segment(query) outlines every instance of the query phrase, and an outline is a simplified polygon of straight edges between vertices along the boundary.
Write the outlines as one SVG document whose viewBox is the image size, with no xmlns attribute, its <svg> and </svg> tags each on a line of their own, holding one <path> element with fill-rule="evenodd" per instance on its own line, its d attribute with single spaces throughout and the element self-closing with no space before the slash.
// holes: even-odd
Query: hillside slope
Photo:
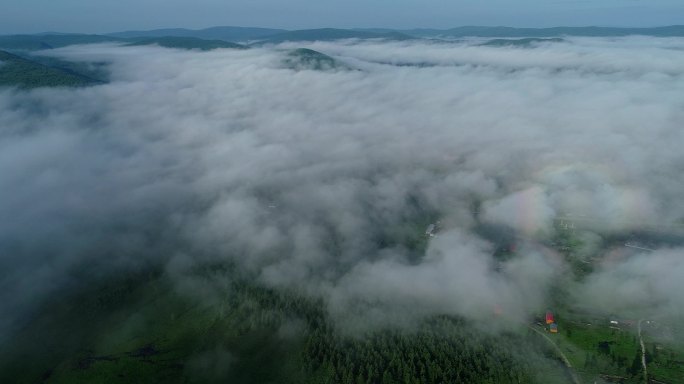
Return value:
<svg viewBox="0 0 684 384">
<path fill-rule="evenodd" d="M 75 73 L 65 70 L 48 66 L 4 51 L 0 51 L 0 86 L 12 86 L 22 88 L 53 87 L 68 86 L 66 87 L 85 86 L 100 83 L 100 81 Z"/>
<path fill-rule="evenodd" d="M 221 40 L 208 40 L 190 37 L 165 37 L 158 37 L 146 39 L 127 44 L 128 46 L 157 45 L 168 48 L 191 49 L 197 49 L 205 51 L 222 48 L 237 49 L 247 49 L 247 47 L 242 45 Z"/>
<path fill-rule="evenodd" d="M 88 44 L 110 42 L 120 42 L 125 40 L 116 37 L 97 35 L 75 34 L 39 34 L 37 35 L 12 35 L 0 36 L 0 49 L 11 50 L 37 50 L 57 48 L 77 44 Z"/>
<path fill-rule="evenodd" d="M 284 32 L 287 30 L 279 29 L 241 27 L 223 26 L 221 27 L 215 27 L 198 30 L 193 30 L 181 28 L 161 29 L 142 31 L 128 31 L 112 33 L 108 35 L 119 38 L 160 37 L 191 37 L 204 39 L 221 40 L 235 42 L 256 39 Z"/>
<path fill-rule="evenodd" d="M 331 41 L 343 39 L 375 39 L 398 40 L 409 40 L 413 37 L 397 32 L 379 33 L 355 30 L 338 29 L 330 28 L 324 28 L 322 29 L 314 29 L 290 31 L 265 37 L 259 41 L 260 44 L 268 43 L 275 44 L 290 41 Z"/>
</svg>

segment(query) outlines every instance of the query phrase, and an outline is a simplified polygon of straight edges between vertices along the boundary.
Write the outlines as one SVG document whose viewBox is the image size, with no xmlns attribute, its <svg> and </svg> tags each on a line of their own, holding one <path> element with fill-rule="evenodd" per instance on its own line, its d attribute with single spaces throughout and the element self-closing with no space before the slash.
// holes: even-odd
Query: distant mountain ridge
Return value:
<svg viewBox="0 0 684 384">
<path fill-rule="evenodd" d="M 491 39 L 479 45 L 483 46 L 504 47 L 531 47 L 537 44 L 544 43 L 555 43 L 564 42 L 565 40 L 561 38 L 554 38 L 513 38 Z"/>
<path fill-rule="evenodd" d="M 222 40 L 212 40 L 189 37 L 172 37 L 167 36 L 163 37 L 152 37 L 126 44 L 129 46 L 157 45 L 162 47 L 184 49 L 197 49 L 205 51 L 222 48 L 235 49 L 247 49 L 248 47 L 238 44 Z"/>
<path fill-rule="evenodd" d="M 504 27 L 500 26 L 494 27 L 472 26 L 466 26 L 443 30 L 437 29 L 420 29 L 400 30 L 398 31 L 416 37 L 433 37 L 437 36 L 460 37 L 551 37 L 574 36 L 601 37 L 616 37 L 634 35 L 640 35 L 660 37 L 669 37 L 684 36 L 684 25 L 673 25 L 669 26 L 640 28 L 600 27 L 591 26 L 585 27 L 561 27 L 539 28 L 526 28 Z"/>
<path fill-rule="evenodd" d="M 215 27 L 197 30 L 184 29 L 180 28 L 172 29 L 161 29 L 145 31 L 130 31 L 113 33 L 106 35 L 119 38 L 152 37 L 172 36 L 222 40 L 234 42 L 253 40 L 258 40 L 270 42 L 318 40 L 329 40 L 349 38 L 384 38 L 396 40 L 404 40 L 410 38 L 440 37 L 551 37 L 574 36 L 591 36 L 614 37 L 634 35 L 640 35 L 662 37 L 684 36 L 684 25 L 672 25 L 670 26 L 635 28 L 629 27 L 599 27 L 593 26 L 579 27 L 522 28 L 498 26 L 465 26 L 448 29 L 419 29 L 359 28 L 350 29 L 328 28 L 293 30 L 241 27 Z"/>
<path fill-rule="evenodd" d="M 143 31 L 126 31 L 107 34 L 109 36 L 120 38 L 151 37 L 190 37 L 213 40 L 221 40 L 234 42 L 258 39 L 267 36 L 288 32 L 287 30 L 266 28 L 239 27 L 225 26 L 220 26 L 197 30 L 186 29 L 182 28 L 162 29 Z"/>
<path fill-rule="evenodd" d="M 59 48 L 70 45 L 81 44 L 86 44 L 124 41 L 121 39 L 109 36 L 84 34 L 65 34 L 56 33 L 52 34 L 16 35 L 8 35 L 0 36 L 0 48 L 8 50 L 33 50 Z"/>
<path fill-rule="evenodd" d="M 315 29 L 288 31 L 273 35 L 263 37 L 260 41 L 262 43 L 279 43 L 287 41 L 327 41 L 345 39 L 376 39 L 399 40 L 408 40 L 415 37 L 396 31 L 380 32 L 376 32 L 347 29 L 324 28 L 320 29 Z"/>
<path fill-rule="evenodd" d="M 88 34 L 44 33 L 29 35 L 0 35 L 0 49 L 11 51 L 30 51 L 57 48 L 77 44 L 86 44 L 111 42 L 116 43 L 135 43 L 164 38 L 156 43 L 163 45 L 176 45 L 181 48 L 193 47 L 200 48 L 204 47 L 221 48 L 223 44 L 216 42 L 239 43 L 246 45 L 276 44 L 288 41 L 330 41 L 342 39 L 380 39 L 397 41 L 428 38 L 463 38 L 472 37 L 495 38 L 559 38 L 568 36 L 607 37 L 616 37 L 634 35 L 661 37 L 684 37 L 684 25 L 667 26 L 648 28 L 581 27 L 525 28 L 468 26 L 442 30 L 438 29 L 416 29 L 400 30 L 377 28 L 340 29 L 332 28 L 293 30 L 241 27 L 215 27 L 198 30 L 182 29 L 161 29 L 146 31 L 130 31 L 101 35 Z M 198 39 L 195 41 L 174 41 L 174 39 Z"/>
</svg>

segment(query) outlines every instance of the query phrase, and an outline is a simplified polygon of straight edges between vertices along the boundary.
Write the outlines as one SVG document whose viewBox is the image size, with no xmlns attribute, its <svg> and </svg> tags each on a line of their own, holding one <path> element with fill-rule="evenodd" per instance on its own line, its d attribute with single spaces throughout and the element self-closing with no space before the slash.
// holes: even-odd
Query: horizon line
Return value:
<svg viewBox="0 0 684 384">
<path fill-rule="evenodd" d="M 302 28 L 285 28 L 261 26 L 221 25 L 214 25 L 206 27 L 194 28 L 176 26 L 178 27 L 137 28 L 125 29 L 107 32 L 68 32 L 52 31 L 30 32 L 12 32 L 0 33 L 0 35 L 29 35 L 52 34 L 74 34 L 97 35 L 104 35 L 128 32 L 144 32 L 162 30 L 171 30 L 175 29 L 179 30 L 200 31 L 215 28 L 239 28 L 270 29 L 288 31 L 316 30 L 325 29 L 354 30 L 361 30 L 376 29 L 398 31 L 426 30 L 445 31 L 462 28 L 501 28 L 542 30 L 560 28 L 593 28 L 616 29 L 632 29 L 643 30 L 674 27 L 684 27 L 684 24 L 664 24 L 666 25 L 642 26 L 618 26 L 596 25 L 561 25 L 546 27 L 534 27 L 528 26 L 524 27 L 504 25 L 460 25 L 452 27 L 443 28 L 435 27 L 418 27 L 402 28 L 380 27 L 324 27 Z"/>
</svg>

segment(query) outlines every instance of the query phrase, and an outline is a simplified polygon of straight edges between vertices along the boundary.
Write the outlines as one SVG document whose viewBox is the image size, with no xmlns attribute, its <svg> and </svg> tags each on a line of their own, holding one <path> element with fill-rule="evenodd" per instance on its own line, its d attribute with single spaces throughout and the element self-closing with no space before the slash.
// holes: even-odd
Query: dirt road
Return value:
<svg viewBox="0 0 684 384">
<path fill-rule="evenodd" d="M 547 335 L 543 332 L 533 326 L 528 325 L 528 329 L 529 328 L 543 337 L 550 343 L 561 358 L 566 366 L 567 369 L 572 379 L 575 384 L 581 384 L 581 383 L 574 370 L 571 363 L 567 357 L 554 341 Z"/>
<path fill-rule="evenodd" d="M 641 359 L 643 370 L 644 383 L 648 384 L 648 377 L 646 359 L 646 351 L 644 342 L 642 336 L 642 329 L 641 325 L 644 319 L 640 319 L 638 323 L 638 333 L 641 350 L 642 354 Z"/>
</svg>

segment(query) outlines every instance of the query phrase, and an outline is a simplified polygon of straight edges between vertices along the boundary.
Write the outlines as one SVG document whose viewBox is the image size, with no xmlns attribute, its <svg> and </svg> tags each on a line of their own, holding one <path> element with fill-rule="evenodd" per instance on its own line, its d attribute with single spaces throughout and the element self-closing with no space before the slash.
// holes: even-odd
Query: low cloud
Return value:
<svg viewBox="0 0 684 384">
<path fill-rule="evenodd" d="M 544 191 L 541 187 L 537 186 L 522 191 L 516 192 L 499 200 L 486 202 L 484 206 L 484 220 L 505 225 L 518 230 L 526 235 L 530 236 L 541 235 L 552 232 L 553 228 L 553 221 L 556 216 L 555 210 L 550 204 Z"/>
<path fill-rule="evenodd" d="M 684 315 L 684 298 L 679 292 L 678 286 L 684 273 L 684 261 L 681 256 L 684 252 L 681 248 L 675 248 L 635 254 L 616 260 L 607 261 L 592 275 L 587 279 L 586 283 L 577 290 L 577 300 L 594 308 L 601 308 L 604 313 L 610 313 L 614 315 L 627 314 L 634 317 L 660 320 L 664 319 L 669 320 L 677 319 Z"/>
<path fill-rule="evenodd" d="M 492 258 L 493 246 L 478 238 L 460 231 L 451 231 L 440 235 L 431 242 L 421 263 L 413 266 L 400 258 L 383 258 L 375 262 L 362 262 L 341 279 L 332 290 L 330 308 L 336 319 L 350 317 L 352 321 L 359 319 L 375 321 L 381 324 L 410 324 L 416 320 L 434 313 L 452 314 L 487 323 L 489 327 L 496 327 L 496 319 L 524 321 L 529 314 L 543 306 L 543 300 L 553 278 L 562 269 L 554 260 L 533 249 L 524 249 L 521 257 L 502 263 Z"/>
<path fill-rule="evenodd" d="M 518 321 L 543 306 L 552 281 L 567 270 L 561 259 L 534 241 L 553 235 L 553 222 L 560 217 L 581 217 L 590 239 L 657 225 L 676 229 L 684 216 L 681 179 L 684 106 L 683 40 L 628 38 L 620 39 L 578 39 L 526 49 L 482 47 L 470 43 L 372 42 L 311 43 L 307 45 L 360 70 L 354 71 L 292 71 L 281 64 L 292 44 L 243 51 L 223 50 L 201 53 L 150 47 L 87 46 L 62 48 L 53 52 L 72 60 L 111 61 L 112 83 L 83 89 L 0 90 L 0 286 L 0 308 L 5 328 L 20 321 L 32 306 L 79 279 L 72 271 L 91 268 L 103 275 L 116 268 L 137 268 L 146 264 L 169 264 L 173 275 L 182 276 L 181 268 L 206 260 L 233 262 L 269 286 L 293 288 L 325 300 L 332 316 L 360 319 L 412 319 L 444 312 L 478 320 L 495 311 Z M 477 234 L 476 227 L 484 222 L 511 227 L 528 246 L 521 246 L 515 258 L 502 263 L 492 256 L 497 245 Z M 585 289 L 599 290 L 639 263 L 627 262 L 591 277 Z M 658 284 L 657 297 L 642 298 L 670 306 L 683 296 Z M 644 267 L 653 272 L 676 256 L 644 256 Z M 421 249 L 426 225 L 441 220 L 442 232 Z M 641 275 L 645 285 L 658 274 Z M 676 281 L 677 268 L 666 271 Z M 190 291 L 195 284 L 179 279 Z M 638 307 L 640 300 L 623 304 Z"/>
</svg>

